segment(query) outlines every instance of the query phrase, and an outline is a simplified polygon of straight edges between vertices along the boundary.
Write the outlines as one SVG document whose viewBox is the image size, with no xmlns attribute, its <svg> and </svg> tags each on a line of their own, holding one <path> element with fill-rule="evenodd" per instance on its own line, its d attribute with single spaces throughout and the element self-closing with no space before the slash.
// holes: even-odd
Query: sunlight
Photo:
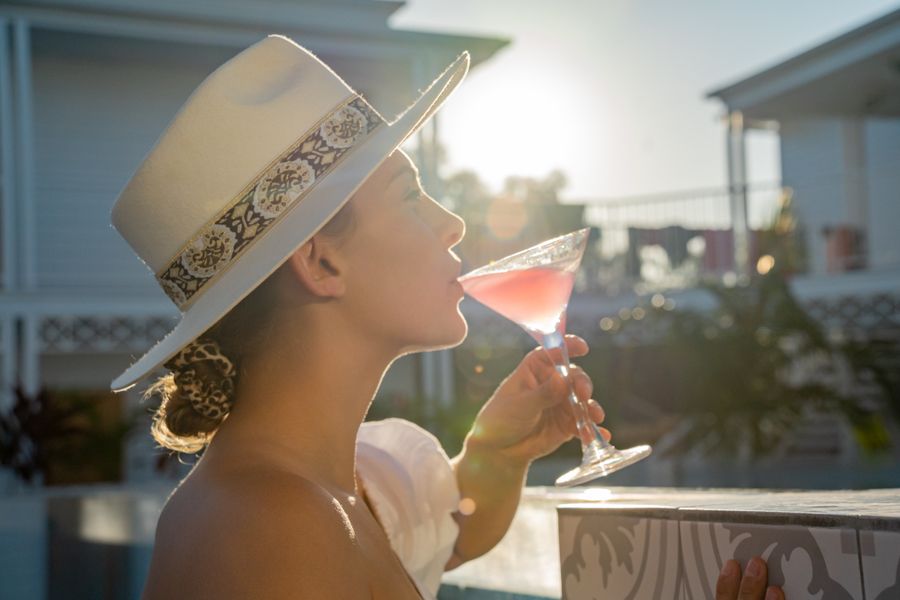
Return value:
<svg viewBox="0 0 900 600">
<path fill-rule="evenodd" d="M 573 167 L 591 163 L 598 176 L 602 176 L 609 157 L 605 100 L 590 89 L 583 78 L 569 66 L 555 62 L 550 54 L 539 54 L 525 65 L 511 64 L 506 69 L 497 69 L 484 78 L 475 70 L 466 87 L 459 90 L 458 97 L 442 114 L 441 135 L 451 143 L 449 160 L 455 167 L 475 170 L 490 188 L 499 192 L 507 175 L 516 175 L 542 178 L 556 167 L 570 173 Z M 501 55 L 496 60 L 499 64 L 505 58 Z"/>
<path fill-rule="evenodd" d="M 582 493 L 582 498 L 586 500 L 595 501 L 602 501 L 609 500 L 612 496 L 612 492 L 609 488 L 593 487 L 587 487 Z"/>
</svg>

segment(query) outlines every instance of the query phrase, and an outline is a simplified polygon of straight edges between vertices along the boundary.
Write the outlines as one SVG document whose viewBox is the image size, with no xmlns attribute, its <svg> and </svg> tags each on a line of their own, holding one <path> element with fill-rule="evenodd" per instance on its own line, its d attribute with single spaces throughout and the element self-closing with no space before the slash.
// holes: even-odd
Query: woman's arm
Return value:
<svg viewBox="0 0 900 600">
<path fill-rule="evenodd" d="M 538 347 L 528 353 L 480 410 L 466 439 L 460 454 L 451 460 L 462 500 L 460 512 L 454 515 L 460 527 L 454 553 L 444 569 L 451 569 L 488 551 L 502 539 L 515 515 L 529 466 L 532 461 L 553 451 L 575 435 L 576 430 L 568 400 L 568 384 L 557 373 L 546 351 Z M 582 401 L 588 401 L 592 390 L 592 382 L 584 371 L 573 365 L 571 370 L 576 393 Z M 586 354 L 589 348 L 583 339 L 571 335 L 565 337 L 569 356 L 574 357 Z M 598 423 L 603 420 L 603 411 L 594 400 L 589 400 L 589 411 L 594 421 Z"/>
<path fill-rule="evenodd" d="M 507 460 L 492 449 L 481 447 L 469 437 L 463 449 L 451 462 L 456 476 L 461 498 L 461 511 L 453 514 L 460 529 L 453 553 L 444 570 L 450 570 L 469 560 L 485 554 L 499 542 L 505 534 L 516 512 L 527 473 L 529 464 Z"/>
</svg>

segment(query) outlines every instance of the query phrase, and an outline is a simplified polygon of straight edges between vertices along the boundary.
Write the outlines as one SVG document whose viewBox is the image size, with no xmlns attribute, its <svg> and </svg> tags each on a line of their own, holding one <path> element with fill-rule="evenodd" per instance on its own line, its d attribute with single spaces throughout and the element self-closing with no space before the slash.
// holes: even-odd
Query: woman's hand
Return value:
<svg viewBox="0 0 900 600">
<path fill-rule="evenodd" d="M 455 513 L 460 530 L 448 569 L 486 553 L 504 537 L 516 512 L 530 462 L 553 451 L 575 434 L 575 424 L 568 398 L 568 383 L 557 372 L 545 350 L 539 347 L 527 354 L 518 366 L 501 384 L 476 417 L 460 454 L 452 460 L 461 496 L 470 500 L 471 511 Z M 572 366 L 571 371 L 577 395 L 583 402 L 590 397 L 592 390 L 590 378 L 579 368 Z M 570 356 L 583 356 L 589 350 L 586 342 L 576 336 L 566 336 L 565 342 Z M 605 415 L 596 402 L 591 401 L 590 410 L 591 418 L 599 424 Z M 601 430 L 607 438 L 610 433 Z M 560 349 L 554 351 L 560 357 Z"/>
<path fill-rule="evenodd" d="M 546 350 L 539 346 L 527 354 L 516 368 L 500 385 L 478 414 L 466 441 L 468 445 L 492 451 L 514 465 L 526 466 L 535 459 L 550 453 L 577 434 L 573 410 L 568 400 L 568 387 L 566 381 L 556 370 Z M 590 418 L 596 423 L 602 422 L 605 416 L 601 407 L 591 397 L 593 386 L 591 379 L 580 367 L 570 365 L 570 375 L 574 383 L 576 394 L 580 401 L 587 401 Z M 586 355 L 589 349 L 584 339 L 574 335 L 565 335 L 565 343 L 570 358 Z M 611 433 L 600 427 L 601 434 L 608 440 Z M 549 351 L 556 357 L 562 356 L 559 349 Z"/>
<path fill-rule="evenodd" d="M 767 586 L 767 565 L 760 557 L 754 557 L 748 563 L 747 568 L 742 578 L 739 563 L 732 559 L 726 561 L 718 578 L 716 590 L 716 600 L 785 600 L 782 590 L 776 586 Z"/>
</svg>

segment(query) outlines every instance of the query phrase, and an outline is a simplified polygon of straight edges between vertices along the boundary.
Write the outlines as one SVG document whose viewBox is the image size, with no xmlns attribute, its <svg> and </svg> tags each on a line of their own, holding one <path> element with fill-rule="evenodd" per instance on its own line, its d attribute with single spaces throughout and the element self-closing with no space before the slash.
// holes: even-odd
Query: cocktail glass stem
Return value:
<svg viewBox="0 0 900 600">
<path fill-rule="evenodd" d="M 575 419 L 582 450 L 586 454 L 590 452 L 593 458 L 604 452 L 610 445 L 605 439 L 589 415 L 587 404 L 579 400 L 575 392 L 569 369 L 570 361 L 563 336 L 559 331 L 551 334 L 543 334 L 542 346 L 553 361 L 553 354 L 548 351 L 557 347 L 560 351 L 562 357 L 554 363 L 555 369 L 566 379 L 569 389 L 568 399 L 571 405 Z"/>
<path fill-rule="evenodd" d="M 604 438 L 589 415 L 587 403 L 580 401 L 575 393 L 570 374 L 568 353 L 564 342 L 563 331 L 561 327 L 552 334 L 540 334 L 542 347 L 547 351 L 557 371 L 567 379 L 569 389 L 568 400 L 572 407 L 582 449 L 582 461 L 579 466 L 561 475 L 556 481 L 556 485 L 561 486 L 579 485 L 601 476 L 609 475 L 650 455 L 652 449 L 646 444 L 622 450 L 617 449 Z M 559 356 L 555 361 L 550 350 L 556 348 L 560 349 Z"/>
</svg>

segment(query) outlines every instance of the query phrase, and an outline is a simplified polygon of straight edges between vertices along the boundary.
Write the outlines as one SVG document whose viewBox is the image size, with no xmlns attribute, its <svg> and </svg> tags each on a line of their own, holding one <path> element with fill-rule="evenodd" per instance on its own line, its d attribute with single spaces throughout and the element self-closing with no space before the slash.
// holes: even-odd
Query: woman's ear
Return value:
<svg viewBox="0 0 900 600">
<path fill-rule="evenodd" d="M 344 272 L 336 249 L 320 236 L 314 236 L 288 257 L 287 265 L 297 280 L 309 293 L 319 297 L 341 297 L 345 291 Z"/>
</svg>

